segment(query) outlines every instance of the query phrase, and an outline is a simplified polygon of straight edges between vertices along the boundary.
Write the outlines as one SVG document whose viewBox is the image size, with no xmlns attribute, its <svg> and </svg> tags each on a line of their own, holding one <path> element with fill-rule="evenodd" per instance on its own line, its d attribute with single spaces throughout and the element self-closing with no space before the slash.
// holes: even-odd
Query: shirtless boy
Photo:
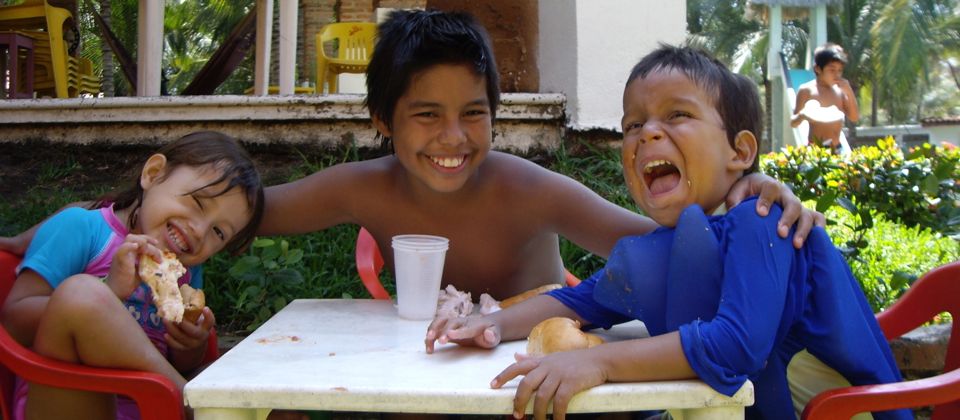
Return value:
<svg viewBox="0 0 960 420">
<path fill-rule="evenodd" d="M 549 283 L 562 283 L 565 274 L 558 247 L 558 234 L 598 255 L 606 257 L 620 236 L 650 232 L 656 223 L 607 201 L 580 183 L 519 157 L 491 150 L 492 124 L 499 98 L 497 69 L 487 33 L 469 15 L 427 11 L 398 11 L 382 24 L 367 75 L 367 104 L 378 132 L 393 143 L 394 155 L 376 159 L 341 164 L 266 191 L 266 215 L 261 226 L 262 234 L 288 234 L 315 231 L 342 223 L 362 224 L 376 238 L 388 266 L 392 266 L 391 236 L 408 233 L 434 234 L 449 237 L 450 245 L 444 268 L 444 285 L 451 284 L 477 297 L 485 291 L 498 300 Z M 766 177 L 753 179 L 748 189 L 779 194 L 789 203 L 794 197 Z M 799 212 L 799 207 L 782 220 L 788 227 Z M 809 230 L 810 219 L 800 219 L 804 234 Z"/>
<path fill-rule="evenodd" d="M 843 49 L 836 44 L 828 43 L 816 49 L 814 57 L 815 63 L 814 70 L 816 78 L 800 86 L 791 123 L 792 127 L 798 127 L 804 119 L 809 122 L 808 143 L 832 148 L 836 152 L 840 146 L 840 137 L 845 119 L 855 123 L 859 120 L 859 110 L 856 98 L 849 82 L 842 77 L 847 58 Z M 807 103 L 814 100 L 817 103 Z"/>
</svg>

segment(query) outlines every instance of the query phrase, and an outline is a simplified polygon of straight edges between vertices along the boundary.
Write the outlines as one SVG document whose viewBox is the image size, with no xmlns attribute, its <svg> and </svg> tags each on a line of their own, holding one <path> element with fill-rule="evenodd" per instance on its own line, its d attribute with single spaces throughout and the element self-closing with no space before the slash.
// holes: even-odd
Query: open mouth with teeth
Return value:
<svg viewBox="0 0 960 420">
<path fill-rule="evenodd" d="M 463 165 L 466 159 L 466 155 L 460 155 L 458 156 L 429 156 L 429 159 L 437 166 L 444 169 L 457 169 Z"/>
<path fill-rule="evenodd" d="M 190 248 L 189 243 L 183 233 L 177 228 L 171 224 L 167 224 L 167 235 L 169 244 L 176 248 L 177 253 L 190 253 Z"/>
<path fill-rule="evenodd" d="M 672 190 L 678 186 L 680 182 L 681 176 L 679 169 L 673 164 L 665 160 L 655 160 L 647 163 L 643 169 L 643 178 L 646 186 L 651 195 L 658 195 Z"/>
</svg>

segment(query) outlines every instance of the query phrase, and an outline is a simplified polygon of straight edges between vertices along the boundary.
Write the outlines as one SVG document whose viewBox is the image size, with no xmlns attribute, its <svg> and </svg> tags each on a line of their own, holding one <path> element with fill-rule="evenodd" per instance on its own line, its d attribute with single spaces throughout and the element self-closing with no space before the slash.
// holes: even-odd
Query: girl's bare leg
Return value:
<svg viewBox="0 0 960 420">
<path fill-rule="evenodd" d="M 186 381 L 154 346 L 145 333 L 113 292 L 97 278 L 87 275 L 77 275 L 65 280 L 53 293 L 38 327 L 34 344 L 34 351 L 45 356 L 64 361 L 92 366 L 148 371 L 165 375 L 182 389 Z M 115 412 L 113 395 L 31 385 L 27 405 L 28 418 L 77 418 L 77 413 L 91 413 L 90 418 L 112 418 Z M 109 413 L 107 417 L 94 413 Z"/>
</svg>

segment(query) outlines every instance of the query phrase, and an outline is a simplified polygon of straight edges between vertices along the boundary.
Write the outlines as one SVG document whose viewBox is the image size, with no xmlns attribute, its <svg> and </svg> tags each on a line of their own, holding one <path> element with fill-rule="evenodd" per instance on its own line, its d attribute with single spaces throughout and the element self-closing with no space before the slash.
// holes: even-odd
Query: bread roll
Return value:
<svg viewBox="0 0 960 420">
<path fill-rule="evenodd" d="M 527 351 L 529 355 L 541 356 L 557 352 L 589 348 L 605 342 L 599 336 L 581 331 L 579 322 L 569 318 L 561 317 L 554 317 L 543 321 L 532 329 L 528 338 Z"/>
<path fill-rule="evenodd" d="M 501 301 L 499 305 L 500 309 L 505 309 L 510 306 L 514 305 L 532 297 L 562 287 L 558 284 L 548 284 L 522 293 L 511 297 Z"/>
<path fill-rule="evenodd" d="M 186 271 L 185 267 L 181 264 L 174 253 L 169 251 L 163 251 L 162 262 L 158 263 L 150 256 L 145 254 L 140 257 L 139 276 L 151 289 L 154 302 L 158 309 L 158 313 L 162 318 L 174 322 L 182 322 L 184 307 L 180 290 L 178 286 L 178 280 Z"/>
<path fill-rule="evenodd" d="M 205 305 L 205 296 L 203 290 L 197 290 L 186 284 L 184 284 L 179 287 L 184 307 L 183 320 L 192 323 L 196 323 L 200 316 Z"/>
</svg>

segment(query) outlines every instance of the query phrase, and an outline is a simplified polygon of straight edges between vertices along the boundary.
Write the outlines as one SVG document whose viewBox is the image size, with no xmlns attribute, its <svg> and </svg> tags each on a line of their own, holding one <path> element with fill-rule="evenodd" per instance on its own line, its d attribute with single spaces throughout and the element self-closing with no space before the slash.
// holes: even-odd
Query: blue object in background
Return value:
<svg viewBox="0 0 960 420">
<path fill-rule="evenodd" d="M 789 75 L 791 86 L 794 90 L 795 93 L 799 90 L 799 86 L 807 82 L 815 79 L 815 74 L 812 70 L 798 69 L 789 69 Z"/>
</svg>

